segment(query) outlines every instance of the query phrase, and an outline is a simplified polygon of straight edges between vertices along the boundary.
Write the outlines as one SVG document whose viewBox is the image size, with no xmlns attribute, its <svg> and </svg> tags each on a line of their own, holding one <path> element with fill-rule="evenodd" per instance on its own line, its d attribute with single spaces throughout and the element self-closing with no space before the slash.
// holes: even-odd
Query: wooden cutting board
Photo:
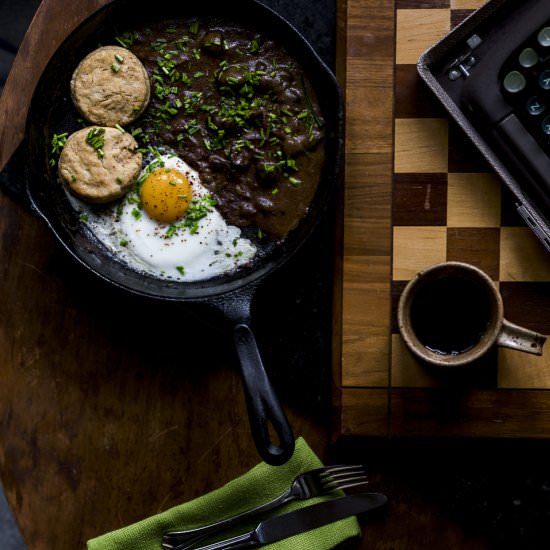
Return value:
<svg viewBox="0 0 550 550">
<path fill-rule="evenodd" d="M 350 0 L 339 5 L 340 14 L 338 67 L 345 88 L 347 111 L 345 188 L 341 212 L 341 261 L 337 269 L 335 348 L 335 435 L 379 436 L 436 435 L 506 437 L 550 437 L 550 345 L 541 358 L 503 349 L 494 350 L 474 369 L 464 370 L 451 377 L 426 369 L 409 354 L 397 330 L 395 315 L 397 302 L 406 282 L 425 266 L 447 260 L 467 261 L 485 270 L 498 285 L 503 296 L 505 316 L 511 321 L 550 335 L 550 256 L 517 215 L 509 193 L 416 75 L 416 61 L 421 54 L 483 3 L 479 0 L 397 0 L 393 2 Z"/>
</svg>

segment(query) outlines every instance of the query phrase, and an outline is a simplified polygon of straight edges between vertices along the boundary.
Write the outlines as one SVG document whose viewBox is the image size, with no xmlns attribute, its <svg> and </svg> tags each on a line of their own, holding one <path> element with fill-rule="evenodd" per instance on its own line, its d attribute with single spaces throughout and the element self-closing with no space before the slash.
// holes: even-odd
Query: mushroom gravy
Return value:
<svg viewBox="0 0 550 550">
<path fill-rule="evenodd" d="M 214 195 L 218 208 L 228 223 L 242 227 L 251 226 L 277 240 L 283 239 L 306 214 L 317 187 L 324 161 L 324 124 L 315 94 L 302 68 L 274 41 L 256 32 L 210 18 L 165 22 L 122 34 L 116 39 L 131 50 L 145 66 L 152 83 L 151 101 L 143 116 L 129 128 L 143 146 L 164 144 L 198 171 L 202 182 Z"/>
</svg>

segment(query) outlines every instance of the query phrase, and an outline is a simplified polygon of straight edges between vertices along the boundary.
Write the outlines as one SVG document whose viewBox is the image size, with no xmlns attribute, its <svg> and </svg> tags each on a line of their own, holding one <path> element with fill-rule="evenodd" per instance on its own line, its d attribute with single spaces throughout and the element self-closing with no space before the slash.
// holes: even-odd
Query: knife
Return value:
<svg viewBox="0 0 550 550">
<path fill-rule="evenodd" d="M 273 543 L 281 540 L 322 526 L 358 514 L 381 507 L 387 503 L 387 497 L 379 493 L 359 493 L 336 498 L 302 508 L 264 520 L 252 531 L 195 549 L 196 550 L 213 550 L 251 548 Z M 184 550 L 185 544 L 175 547 L 175 550 Z"/>
</svg>

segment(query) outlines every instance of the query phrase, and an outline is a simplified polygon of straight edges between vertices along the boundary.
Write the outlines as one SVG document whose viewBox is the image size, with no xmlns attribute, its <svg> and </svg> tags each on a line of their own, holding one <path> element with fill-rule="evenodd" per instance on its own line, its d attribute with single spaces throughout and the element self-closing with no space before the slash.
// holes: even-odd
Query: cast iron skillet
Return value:
<svg viewBox="0 0 550 550">
<path fill-rule="evenodd" d="M 67 251 L 91 272 L 124 291 L 160 300 L 184 302 L 202 302 L 219 308 L 233 325 L 234 340 L 241 367 L 252 434 L 260 456 L 268 463 L 276 465 L 286 462 L 294 451 L 294 437 L 285 415 L 268 379 L 250 325 L 250 305 L 255 290 L 264 278 L 287 260 L 313 231 L 331 199 L 337 182 L 341 162 L 343 126 L 343 107 L 340 89 L 333 75 L 307 42 L 289 23 L 267 7 L 253 0 L 241 0 L 237 5 L 226 0 L 204 0 L 192 3 L 158 0 L 154 3 L 118 0 L 92 15 L 69 36 L 54 55 L 43 73 L 35 91 L 28 116 L 26 138 L 26 192 L 32 208 L 40 214 Z M 112 44 L 115 36 L 141 22 L 149 23 L 158 19 L 167 20 L 188 16 L 215 15 L 254 28 L 285 46 L 290 55 L 305 68 L 310 81 L 317 92 L 326 126 L 326 160 L 315 196 L 307 215 L 282 243 L 266 245 L 252 265 L 235 273 L 196 283 L 178 283 L 165 281 L 133 271 L 108 252 L 80 222 L 56 179 L 55 168 L 49 167 L 50 141 L 53 133 L 76 130 L 81 127 L 69 94 L 69 84 L 72 73 L 80 60 L 99 45 Z M 270 424 L 276 435 L 276 442 L 269 432 Z"/>
</svg>

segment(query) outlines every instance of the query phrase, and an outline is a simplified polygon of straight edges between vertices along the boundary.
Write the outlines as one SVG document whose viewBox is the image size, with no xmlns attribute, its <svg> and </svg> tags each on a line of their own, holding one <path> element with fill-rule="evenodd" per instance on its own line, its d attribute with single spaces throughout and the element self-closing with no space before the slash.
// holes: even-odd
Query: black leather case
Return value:
<svg viewBox="0 0 550 550">
<path fill-rule="evenodd" d="M 418 61 L 417 68 L 421 77 L 445 107 L 451 116 L 466 133 L 513 193 L 519 214 L 550 252 L 550 134 L 544 143 L 526 126 L 524 114 L 503 88 L 503 77 L 520 50 L 536 37 L 540 29 L 550 25 L 550 0 L 490 0 L 449 34 L 423 54 Z M 541 54 L 539 60 L 540 70 L 550 67 L 550 45 Z M 550 115 L 550 90 L 541 90 L 549 98 L 545 115 Z"/>
</svg>

